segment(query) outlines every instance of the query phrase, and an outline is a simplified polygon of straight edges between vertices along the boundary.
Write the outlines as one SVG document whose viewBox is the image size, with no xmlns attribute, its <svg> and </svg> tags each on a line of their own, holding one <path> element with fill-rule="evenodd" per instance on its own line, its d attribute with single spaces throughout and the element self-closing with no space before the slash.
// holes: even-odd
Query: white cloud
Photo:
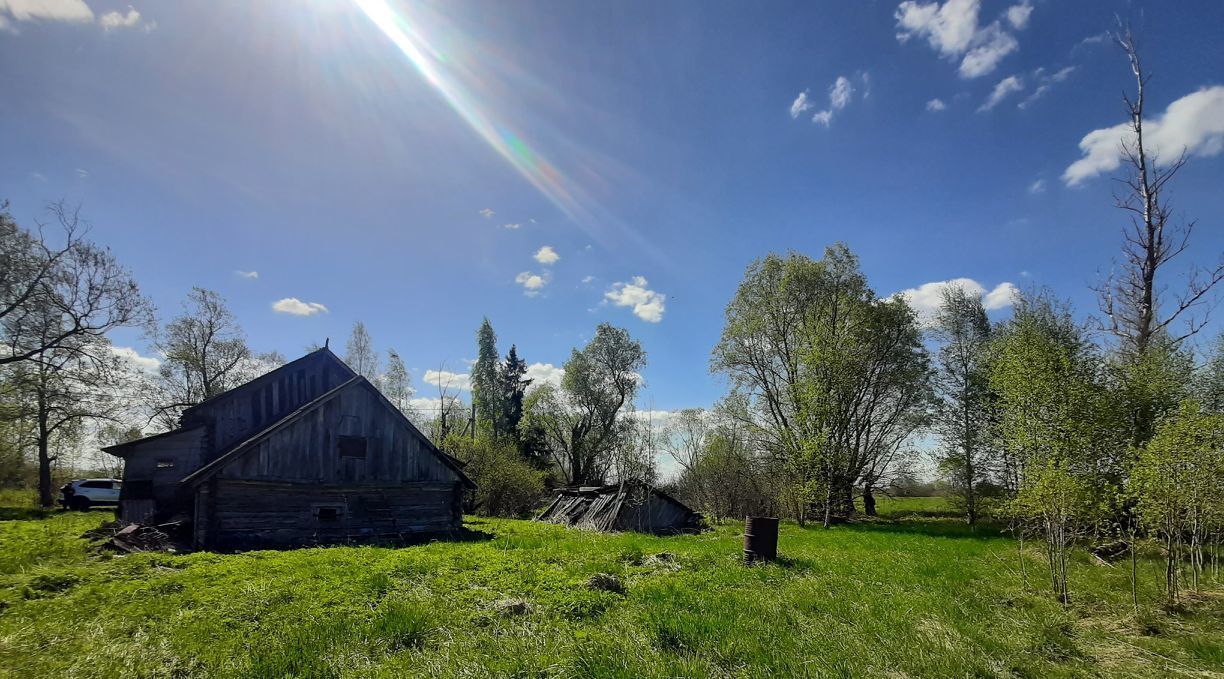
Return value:
<svg viewBox="0 0 1224 679">
<path fill-rule="evenodd" d="M 242 278 L 249 279 L 258 279 L 259 275 L 257 271 L 249 271 L 237 270 L 233 273 L 238 276 Z"/>
<path fill-rule="evenodd" d="M 959 74 L 966 79 L 978 77 L 992 72 L 1002 59 L 1018 49 L 1018 41 L 997 20 L 984 26 L 979 26 L 980 0 L 947 0 L 941 5 L 937 2 L 925 3 L 914 0 L 907 0 L 899 5 L 894 15 L 898 27 L 897 39 L 903 43 L 914 37 L 925 38 L 930 46 L 943 57 L 953 61 L 960 59 Z M 1026 25 L 1031 8 L 1026 3 L 1011 7 L 1006 14 L 1009 22 L 1016 28 L 1023 28 L 1016 21 Z"/>
<path fill-rule="evenodd" d="M 88 170 L 81 168 L 76 168 L 76 172 L 79 178 L 86 179 L 89 175 Z"/>
<path fill-rule="evenodd" d="M 304 302 L 294 297 L 290 297 L 279 300 L 272 305 L 273 310 L 279 313 L 283 313 L 300 316 L 311 316 L 320 313 L 328 313 L 327 307 L 320 303 L 314 302 Z"/>
<path fill-rule="evenodd" d="M 1021 30 L 1027 27 L 1033 9 L 1032 5 L 1026 2 L 1008 8 L 1006 15 L 1008 22 L 1016 29 Z"/>
<path fill-rule="evenodd" d="M 830 88 L 830 105 L 833 110 L 838 110 L 842 109 L 848 104 L 853 93 L 854 89 L 849 80 L 843 76 L 839 76 Z"/>
<path fill-rule="evenodd" d="M 945 102 L 938 98 L 935 98 L 927 102 L 926 107 L 926 111 L 937 112 L 943 111 L 947 108 Z"/>
<path fill-rule="evenodd" d="M 491 208 L 485 208 L 481 210 L 478 213 L 487 219 L 492 217 L 495 213 Z"/>
<path fill-rule="evenodd" d="M 996 310 L 1006 308 L 1011 306 L 1018 300 L 1020 295 L 1019 290 L 1016 286 L 1009 282 L 1005 282 L 998 285 L 984 296 L 983 303 L 984 307 L 988 310 Z"/>
<path fill-rule="evenodd" d="M 863 91 L 862 98 L 865 99 L 869 98 L 871 91 L 871 83 L 870 72 L 864 71 L 860 76 L 863 86 Z"/>
<path fill-rule="evenodd" d="M 532 257 L 541 264 L 546 265 L 550 265 L 558 261 L 560 257 L 553 248 L 552 246 L 544 245 Z"/>
<path fill-rule="evenodd" d="M 83 0 L 0 0 L 0 20 L 4 20 L 6 14 L 14 20 L 19 22 L 26 21 L 41 21 L 92 22 L 94 18 L 93 12 Z"/>
<path fill-rule="evenodd" d="M 666 296 L 662 294 L 649 289 L 647 280 L 641 276 L 635 276 L 629 283 L 619 282 L 614 283 L 609 290 L 605 292 L 605 300 L 622 307 L 631 307 L 635 315 L 642 320 L 652 323 L 657 323 L 662 320 L 665 309 Z"/>
<path fill-rule="evenodd" d="M 904 298 L 917 313 L 922 324 L 930 324 L 943 301 L 943 291 L 950 287 L 958 287 L 971 294 L 982 296 L 984 307 L 988 310 L 996 310 L 1011 306 L 1018 296 L 1018 289 L 1010 282 L 1001 283 L 989 291 L 980 283 L 970 278 L 959 278 L 950 280 L 925 283 L 917 287 L 900 291 L 896 295 Z"/>
<path fill-rule="evenodd" d="M 521 224 L 517 223 L 508 223 L 503 225 L 503 228 L 511 230 L 516 230 L 520 228 Z"/>
<path fill-rule="evenodd" d="M 594 281 L 596 277 L 592 275 L 588 275 L 583 278 L 581 282 L 584 284 L 588 284 Z"/>
<path fill-rule="evenodd" d="M 1023 90 L 1024 86 L 1023 82 L 1018 76 L 1010 76 L 998 82 L 995 86 L 985 102 L 978 108 L 978 112 L 983 112 L 991 110 L 1004 99 L 1013 93 Z"/>
<path fill-rule="evenodd" d="M 466 373 L 460 373 L 444 370 L 434 370 L 430 369 L 425 371 L 422 379 L 425 383 L 450 390 L 461 390 L 468 391 L 471 389 L 470 380 L 470 375 Z"/>
<path fill-rule="evenodd" d="M 1171 103 L 1162 115 L 1146 119 L 1144 125 L 1145 142 L 1151 158 L 1154 153 L 1158 163 L 1166 163 L 1175 161 L 1184 150 L 1188 155 L 1209 156 L 1220 154 L 1224 149 L 1224 86 L 1218 85 L 1200 89 Z M 1068 186 L 1075 186 L 1097 175 L 1115 170 L 1120 166 L 1122 158 L 1122 144 L 1134 139 L 1127 122 L 1112 127 L 1094 130 L 1083 137 L 1079 144 L 1083 157 L 1067 167 L 1061 177 Z"/>
<path fill-rule="evenodd" d="M 812 104 L 808 100 L 809 91 L 804 89 L 793 102 L 790 108 L 790 114 L 792 118 L 797 118 L 802 113 L 812 108 Z"/>
<path fill-rule="evenodd" d="M 529 365 L 526 370 L 525 378 L 532 380 L 531 387 L 548 384 L 559 387 L 564 376 L 564 369 L 556 366 L 550 363 L 540 363 L 536 362 Z"/>
<path fill-rule="evenodd" d="M 851 102 L 856 91 L 849 78 L 845 76 L 838 76 L 835 81 L 829 88 L 829 108 L 814 113 L 811 120 L 815 123 L 829 127 L 835 113 L 843 109 Z M 814 107 L 808 97 L 808 91 L 804 90 L 793 103 L 790 110 L 793 118 L 797 118 L 799 114 Z M 865 73 L 861 75 L 864 81 L 864 87 L 869 87 L 869 75 Z"/>
<path fill-rule="evenodd" d="M 112 11 L 105 14 L 100 17 L 99 22 L 103 29 L 107 31 L 118 28 L 124 28 L 136 26 L 140 22 L 141 14 L 134 8 L 129 6 L 126 14 L 116 11 Z"/>
<path fill-rule="evenodd" d="M 526 271 L 516 275 L 515 282 L 523 286 L 525 295 L 529 297 L 537 296 L 550 280 L 550 276 L 547 271 L 542 274 L 537 274 Z"/>
<path fill-rule="evenodd" d="M 985 75 L 995 70 L 999 62 L 1005 57 L 1018 49 L 1019 44 L 1015 37 L 1005 31 L 995 22 L 984 29 L 980 34 L 980 43 L 965 54 L 958 71 L 962 78 L 970 79 Z"/>
<path fill-rule="evenodd" d="M 1028 188 L 1028 192 L 1035 195 L 1037 194 L 1044 193 L 1046 189 L 1046 183 L 1043 178 L 1039 178 L 1032 183 Z"/>
<path fill-rule="evenodd" d="M 143 356 L 135 349 L 128 347 L 121 347 L 112 345 L 109 350 L 116 356 L 129 364 L 133 367 L 146 373 L 155 374 L 158 370 L 161 364 L 161 360 L 155 357 Z"/>
<path fill-rule="evenodd" d="M 1044 75 L 1045 68 L 1038 68 L 1034 73 L 1034 78 L 1038 80 L 1040 84 L 1029 97 L 1019 103 L 1017 108 L 1026 109 L 1046 94 L 1054 84 L 1065 81 L 1077 68 L 1073 66 L 1067 66 L 1050 75 Z"/>
</svg>

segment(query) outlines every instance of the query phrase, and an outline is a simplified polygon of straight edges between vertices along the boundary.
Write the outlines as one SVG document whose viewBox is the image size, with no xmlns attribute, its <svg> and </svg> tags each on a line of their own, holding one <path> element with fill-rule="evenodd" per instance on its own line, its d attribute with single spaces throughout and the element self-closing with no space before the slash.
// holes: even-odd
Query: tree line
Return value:
<svg viewBox="0 0 1224 679">
<path fill-rule="evenodd" d="M 1100 308 L 1085 321 L 1078 321 L 1069 304 L 1043 288 L 1022 291 L 1008 321 L 990 323 L 980 294 L 949 284 L 932 319 L 923 319 L 899 296 L 879 298 L 869 286 L 856 258 L 843 244 L 832 245 L 818 261 L 801 254 L 770 255 L 751 264 L 726 310 L 724 330 L 711 356 L 711 370 L 727 378 L 731 390 L 711 411 L 684 411 L 665 442 L 682 468 L 678 492 L 715 517 L 767 512 L 828 525 L 851 518 L 857 501 L 872 515 L 876 493 L 914 475 L 913 463 L 930 457 L 970 525 L 986 513 L 1006 522 L 1021 541 L 1035 537 L 1044 545 L 1050 588 L 1064 602 L 1069 599 L 1068 555 L 1075 544 L 1089 542 L 1104 553 L 1130 552 L 1133 579 L 1137 544 L 1146 537 L 1160 541 L 1166 564 L 1166 591 L 1170 601 L 1209 572 L 1218 577 L 1218 554 L 1224 534 L 1224 334 L 1202 358 L 1192 342 L 1205 326 L 1214 289 L 1224 277 L 1224 262 L 1205 267 L 1173 263 L 1190 249 L 1195 222 L 1176 221 L 1168 189 L 1187 157 L 1159 159 L 1144 139 L 1144 104 L 1148 80 L 1129 30 L 1116 36 L 1135 78 L 1135 91 L 1125 99 L 1130 128 L 1120 144 L 1125 170 L 1116 206 L 1127 216 L 1120 260 L 1095 290 Z M 924 438 L 937 446 L 922 452 Z"/>
</svg>

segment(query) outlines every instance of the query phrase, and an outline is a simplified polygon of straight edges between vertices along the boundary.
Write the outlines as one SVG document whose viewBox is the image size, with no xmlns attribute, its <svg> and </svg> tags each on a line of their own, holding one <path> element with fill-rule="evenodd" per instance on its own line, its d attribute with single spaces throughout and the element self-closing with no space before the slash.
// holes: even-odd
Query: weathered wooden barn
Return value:
<svg viewBox="0 0 1224 679">
<path fill-rule="evenodd" d="M 289 546 L 318 543 L 391 539 L 416 534 L 452 531 L 461 528 L 463 491 L 475 487 L 456 461 L 438 449 L 366 379 L 356 374 L 326 347 L 186 410 L 176 430 L 103 449 L 125 460 L 124 482 L 120 500 L 120 518 L 132 521 L 157 521 L 180 517 L 189 521 L 195 547 L 220 549 Z"/>
<path fill-rule="evenodd" d="M 564 488 L 559 490 L 556 498 L 537 520 L 580 528 L 608 531 L 634 531 L 661 534 L 672 534 L 700 531 L 702 524 L 701 515 L 661 490 L 642 481 L 626 481 L 612 485 Z"/>
</svg>

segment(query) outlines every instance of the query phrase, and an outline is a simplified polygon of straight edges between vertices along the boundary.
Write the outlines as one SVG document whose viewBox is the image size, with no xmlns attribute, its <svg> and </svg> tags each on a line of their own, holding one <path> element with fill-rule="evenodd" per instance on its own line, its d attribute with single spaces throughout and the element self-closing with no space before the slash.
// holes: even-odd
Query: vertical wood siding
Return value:
<svg viewBox="0 0 1224 679">
<path fill-rule="evenodd" d="M 192 409 L 184 414 L 183 426 L 202 423 L 209 427 L 212 441 L 211 449 L 215 454 L 245 439 L 348 379 L 352 376 L 345 372 L 330 355 L 321 352 L 309 355 Z"/>
<path fill-rule="evenodd" d="M 225 478 L 341 484 L 381 483 L 401 481 L 458 481 L 457 477 L 395 413 L 391 413 L 377 395 L 363 385 L 353 384 L 325 403 L 271 434 L 257 444 L 257 449 L 246 452 L 218 473 Z M 339 436 L 366 437 L 367 445 L 365 459 L 340 456 L 338 441 Z"/>
</svg>

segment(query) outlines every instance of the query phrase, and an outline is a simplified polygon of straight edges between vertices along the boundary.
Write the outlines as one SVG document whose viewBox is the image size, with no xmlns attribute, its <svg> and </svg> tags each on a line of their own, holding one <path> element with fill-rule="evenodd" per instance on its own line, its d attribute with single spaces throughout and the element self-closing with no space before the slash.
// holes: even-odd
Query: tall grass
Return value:
<svg viewBox="0 0 1224 679">
<path fill-rule="evenodd" d="M 1015 543 L 988 527 L 968 528 L 933 499 L 881 501 L 881 519 L 828 529 L 782 525 L 779 563 L 745 568 L 741 560 L 741 525 L 727 524 L 703 535 L 662 538 L 636 534 L 596 534 L 520 521 L 472 520 L 468 526 L 489 539 L 398 548 L 363 546 L 220 554 L 106 556 L 75 536 L 107 517 L 93 514 L 58 514 L 46 519 L 0 522 L 0 676 L 157 677 L 771 677 L 1160 676 L 1224 672 L 1224 609 L 1218 594 L 1205 595 L 1187 611 L 1172 615 L 1150 605 L 1139 619 L 1131 613 L 1129 574 L 1078 555 L 1072 571 L 1074 603 L 1066 610 L 1042 593 L 1024 590 L 1017 567 Z M 1141 561 L 1144 601 L 1159 601 L 1161 564 L 1155 557 Z M 587 585 L 599 573 L 623 583 L 624 593 Z"/>
</svg>

